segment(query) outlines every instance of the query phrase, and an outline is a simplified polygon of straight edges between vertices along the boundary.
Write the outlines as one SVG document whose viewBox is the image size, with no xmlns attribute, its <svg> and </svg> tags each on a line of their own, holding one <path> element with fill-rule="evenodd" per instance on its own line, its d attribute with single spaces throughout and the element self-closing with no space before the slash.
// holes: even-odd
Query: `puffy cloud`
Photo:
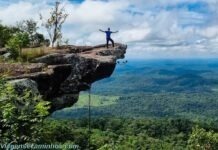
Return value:
<svg viewBox="0 0 218 150">
<path fill-rule="evenodd" d="M 114 30 L 119 30 L 119 33 L 112 35 L 115 41 L 126 43 L 129 45 L 127 57 L 140 57 L 144 58 L 157 57 L 185 57 L 218 56 L 217 47 L 218 49 L 218 13 L 217 9 L 218 5 L 218 0 L 154 0 L 136 0 L 118 0 L 112 0 L 108 1 L 102 0 L 87 0 L 79 2 L 63 0 L 63 5 L 65 6 L 66 12 L 70 14 L 63 28 L 64 37 L 70 39 L 71 44 L 80 44 L 91 45 L 105 42 L 105 35 L 97 30 L 101 28 L 106 30 L 109 26 Z M 12 25 L 21 20 L 33 18 L 39 22 L 39 13 L 42 13 L 45 17 L 49 17 L 49 10 L 53 4 L 53 0 L 16 0 L 2 1 L 0 0 L 0 19 L 2 23 Z M 46 33 L 44 30 L 40 29 L 42 32 Z"/>
<path fill-rule="evenodd" d="M 213 25 L 215 26 L 210 26 L 198 31 L 198 33 L 204 37 L 209 38 L 214 38 L 218 37 L 218 25 Z"/>
</svg>

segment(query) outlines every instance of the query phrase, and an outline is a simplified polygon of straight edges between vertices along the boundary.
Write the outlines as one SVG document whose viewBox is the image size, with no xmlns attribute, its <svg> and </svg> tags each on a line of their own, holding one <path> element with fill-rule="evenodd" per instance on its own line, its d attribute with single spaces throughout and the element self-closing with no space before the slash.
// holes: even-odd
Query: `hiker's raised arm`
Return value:
<svg viewBox="0 0 218 150">
<path fill-rule="evenodd" d="M 111 32 L 114 33 L 118 33 L 120 31 L 114 31 L 116 32 Z"/>
<path fill-rule="evenodd" d="M 99 30 L 99 31 L 104 32 L 106 32 L 100 29 Z"/>
</svg>

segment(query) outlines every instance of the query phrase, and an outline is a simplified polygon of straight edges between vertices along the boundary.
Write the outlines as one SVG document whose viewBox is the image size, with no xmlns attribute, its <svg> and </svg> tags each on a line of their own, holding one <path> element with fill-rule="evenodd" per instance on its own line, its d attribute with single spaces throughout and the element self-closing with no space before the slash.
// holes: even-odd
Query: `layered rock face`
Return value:
<svg viewBox="0 0 218 150">
<path fill-rule="evenodd" d="M 126 52 L 127 46 L 122 44 L 116 44 L 114 48 L 105 48 L 105 45 L 100 45 L 92 47 L 86 46 L 65 46 L 55 50 L 41 57 L 34 59 L 31 63 L 25 64 L 0 64 L 5 67 L 0 67 L 0 73 L 4 71 L 8 68 L 14 68 L 13 70 L 9 70 L 9 74 L 10 74 L 8 78 L 12 83 L 16 83 L 16 85 L 30 85 L 27 83 L 31 83 L 31 86 L 37 85 L 37 91 L 43 96 L 45 100 L 51 101 L 51 112 L 58 110 L 63 108 L 72 106 L 78 100 L 79 92 L 90 88 L 92 83 L 96 81 L 110 76 L 113 72 L 115 68 L 117 59 L 125 58 L 123 57 Z M 37 84 L 32 83 L 34 82 Z M 34 89 L 33 87 L 30 88 Z"/>
</svg>

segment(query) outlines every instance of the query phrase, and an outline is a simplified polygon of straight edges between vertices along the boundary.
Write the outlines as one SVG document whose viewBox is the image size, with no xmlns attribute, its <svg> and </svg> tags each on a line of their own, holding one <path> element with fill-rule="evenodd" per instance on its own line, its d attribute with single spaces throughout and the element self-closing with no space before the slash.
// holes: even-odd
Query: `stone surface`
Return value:
<svg viewBox="0 0 218 150">
<path fill-rule="evenodd" d="M 7 49 L 5 48 L 0 48 L 0 55 L 2 55 L 6 53 L 7 53 Z"/>
<path fill-rule="evenodd" d="M 2 55 L 4 59 L 9 59 L 11 55 L 11 53 L 9 52 L 7 52 Z"/>
<path fill-rule="evenodd" d="M 72 106 L 78 100 L 78 96 L 80 91 L 89 89 L 91 84 L 96 81 L 110 76 L 113 72 L 115 68 L 117 59 L 125 58 L 123 57 L 126 52 L 127 46 L 122 44 L 116 44 L 114 48 L 105 48 L 105 45 L 100 45 L 92 47 L 90 46 L 65 46 L 55 50 L 49 53 L 44 56 L 34 59 L 32 63 L 26 64 L 1 64 L 0 71 L 1 74 L 11 66 L 15 69 L 9 69 L 10 73 L 8 79 L 12 82 L 18 82 L 17 78 L 18 79 L 26 79 L 27 78 L 38 84 L 36 85 L 39 92 L 46 100 L 50 100 L 52 105 L 50 111 L 52 112 L 59 109 Z"/>
<path fill-rule="evenodd" d="M 25 79 L 20 79 L 9 81 L 10 84 L 15 87 L 15 88 L 18 93 L 21 92 L 22 92 L 27 89 L 32 90 L 35 94 L 39 94 L 38 87 L 36 82 L 30 79 L 26 78 L 27 79 L 23 78 Z"/>
</svg>

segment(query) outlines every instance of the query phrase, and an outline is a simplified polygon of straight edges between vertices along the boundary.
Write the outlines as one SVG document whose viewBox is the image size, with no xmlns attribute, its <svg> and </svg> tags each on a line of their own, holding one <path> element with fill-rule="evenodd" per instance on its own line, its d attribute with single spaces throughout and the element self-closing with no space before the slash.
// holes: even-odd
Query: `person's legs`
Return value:
<svg viewBox="0 0 218 150">
<path fill-rule="evenodd" d="M 113 48 L 114 46 L 114 42 L 110 37 L 110 41 L 112 42 Z"/>
<path fill-rule="evenodd" d="M 106 39 L 106 45 L 108 49 L 109 39 Z"/>
</svg>

